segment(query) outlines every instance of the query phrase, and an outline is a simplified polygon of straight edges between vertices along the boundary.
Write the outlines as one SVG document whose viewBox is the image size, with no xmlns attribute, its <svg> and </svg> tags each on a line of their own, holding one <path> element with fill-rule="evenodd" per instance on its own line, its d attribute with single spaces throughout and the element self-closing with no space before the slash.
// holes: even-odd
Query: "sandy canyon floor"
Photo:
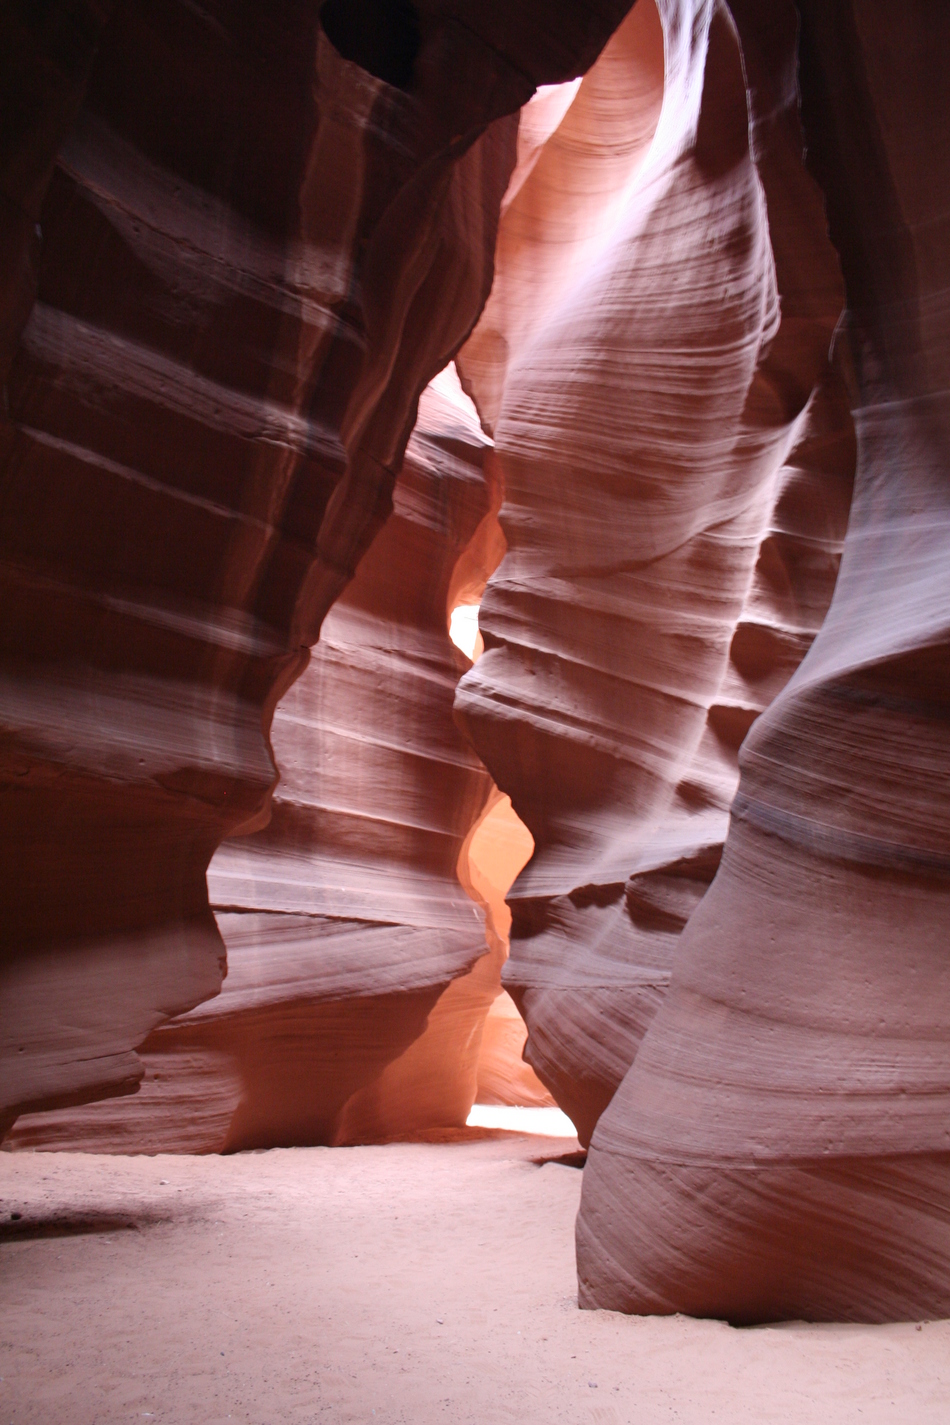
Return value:
<svg viewBox="0 0 950 1425">
<path fill-rule="evenodd" d="M 871 1327 L 805 1326 L 736 1331 L 721 1323 L 582 1312 L 576 1308 L 572 1232 L 581 1184 L 579 1168 L 559 1161 L 577 1142 L 472 1129 L 453 1141 L 348 1149 L 297 1149 L 214 1157 L 123 1158 L 74 1154 L 0 1154 L 0 1425 L 101 1425 L 147 1419 L 184 1425 L 287 1422 L 466 1423 L 596 1422 L 600 1425 L 768 1425 L 775 1423 L 946 1425 L 950 1418 L 950 1322 Z"/>
</svg>

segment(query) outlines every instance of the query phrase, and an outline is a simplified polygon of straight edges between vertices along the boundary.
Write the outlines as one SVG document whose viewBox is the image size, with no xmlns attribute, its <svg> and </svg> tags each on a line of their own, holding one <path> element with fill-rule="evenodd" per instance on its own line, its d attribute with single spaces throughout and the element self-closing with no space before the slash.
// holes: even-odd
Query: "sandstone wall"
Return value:
<svg viewBox="0 0 950 1425">
<path fill-rule="evenodd" d="M 530 852 L 530 839 L 463 738 L 452 717 L 455 686 L 468 661 L 447 634 L 447 604 L 461 577 L 471 589 L 492 521 L 491 448 L 450 366 L 426 389 L 394 494 L 394 512 L 326 619 L 310 664 L 276 709 L 270 738 L 281 773 L 266 829 L 222 844 L 208 869 L 209 894 L 228 953 L 228 974 L 219 997 L 157 1028 L 139 1048 L 146 1075 L 138 1094 L 57 1111 L 22 1115 L 7 1138 L 9 1147 L 116 1152 L 204 1152 L 384 1139 L 435 1128 L 463 1126 L 478 1088 L 483 1025 L 499 992 L 510 918 L 503 896 Z M 504 1100 L 545 1101 L 544 1091 L 520 1059 L 524 1026 L 512 1005 L 513 1022 L 496 1011 L 490 1079 Z"/>
<path fill-rule="evenodd" d="M 640 2 L 576 91 L 533 101 L 522 124 L 518 164 L 504 202 L 491 298 L 459 360 L 462 374 L 493 434 L 506 489 L 500 519 L 510 550 L 487 588 L 480 621 L 487 651 L 461 684 L 456 706 L 480 755 L 534 836 L 537 852 L 512 891 L 512 953 L 504 978 L 530 1026 L 527 1056 L 588 1141 L 665 992 L 678 936 L 716 871 L 738 776 L 736 756 L 741 739 L 802 658 L 830 600 L 850 497 L 854 439 L 840 374 L 827 357 L 844 295 L 817 188 L 804 172 L 794 110 L 794 31 L 770 25 L 747 55 L 725 5 Z M 757 84 L 748 108 L 746 71 Z"/>
<path fill-rule="evenodd" d="M 420 391 L 470 331 L 489 290 L 498 206 L 514 159 L 516 113 L 538 83 L 561 82 L 588 67 L 628 5 L 622 0 L 560 5 L 538 32 L 536 8 L 522 0 L 482 7 L 474 18 L 448 1 L 399 10 L 394 32 L 378 33 L 379 7 L 327 7 L 330 45 L 313 4 L 284 0 L 265 7 L 158 0 L 31 6 L 17 0 L 3 12 L 0 345 L 3 358 L 0 667 L 3 728 L 0 1019 L 0 1128 L 20 1111 L 133 1090 L 143 1070 L 132 1050 L 159 1021 L 217 993 L 225 955 L 206 897 L 205 868 L 224 835 L 263 824 L 276 774 L 267 734 L 275 704 L 303 669 L 323 617 L 385 519 Z"/>
<path fill-rule="evenodd" d="M 858 453 L 854 502 L 834 599 L 814 645 L 793 678 L 752 730 L 740 755 L 741 777 L 719 874 L 681 937 L 671 989 L 593 1140 L 577 1227 L 581 1303 L 650 1312 L 684 1311 L 746 1321 L 792 1318 L 876 1321 L 945 1315 L 950 1308 L 950 1051 L 947 1038 L 950 809 L 947 793 L 950 535 L 948 516 L 948 232 L 944 199 L 950 162 L 945 61 L 950 49 L 950 14 L 928 2 L 895 7 L 869 0 L 802 1 L 802 112 L 812 166 L 827 197 L 830 226 L 847 284 L 848 323 L 839 345 L 849 363 Z"/>
<path fill-rule="evenodd" d="M 459 883 L 456 862 L 490 792 L 490 781 L 452 721 L 453 690 L 466 661 L 447 638 L 446 599 L 456 565 L 488 512 L 491 499 L 483 468 L 489 446 L 451 369 L 422 394 L 419 417 L 395 491 L 393 514 L 329 615 L 308 668 L 276 708 L 270 739 L 281 773 L 266 829 L 222 844 L 208 870 L 209 894 L 228 953 L 228 973 L 220 996 L 156 1029 L 140 1048 L 146 1077 L 138 1095 L 51 1113 L 22 1115 L 10 1136 L 11 1147 L 67 1147 L 101 1151 L 213 1151 L 337 1141 L 355 1135 L 386 1137 L 413 1126 L 420 1115 L 419 1093 L 405 1092 L 370 1120 L 363 1089 L 379 1100 L 381 1071 L 421 1035 L 444 990 L 479 958 L 491 961 L 487 999 L 452 1017 L 428 1076 L 446 1122 L 457 1120 L 460 1106 L 443 1100 L 466 1095 L 466 1076 L 457 1062 L 477 1033 L 498 984 L 499 962 L 487 954 L 483 914 Z M 474 1067 L 471 1092 L 460 1114 L 463 1122 L 474 1097 Z"/>
</svg>

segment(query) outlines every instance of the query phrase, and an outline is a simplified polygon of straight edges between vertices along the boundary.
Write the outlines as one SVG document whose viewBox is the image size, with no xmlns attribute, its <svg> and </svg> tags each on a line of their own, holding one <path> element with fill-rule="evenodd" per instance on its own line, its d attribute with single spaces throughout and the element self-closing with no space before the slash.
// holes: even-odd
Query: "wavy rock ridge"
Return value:
<svg viewBox="0 0 950 1425">
<path fill-rule="evenodd" d="M 390 1136 L 419 1127 L 464 1120 L 475 1094 L 475 1063 L 461 1065 L 458 1056 L 478 1056 L 478 1030 L 498 987 L 499 955 L 487 955 L 482 914 L 460 886 L 455 866 L 490 791 L 490 781 L 452 722 L 452 699 L 463 661 L 446 636 L 446 598 L 457 564 L 488 512 L 490 496 L 482 468 L 489 446 L 465 397 L 447 373 L 427 388 L 394 494 L 394 512 L 329 615 L 307 669 L 277 707 L 270 737 L 281 776 L 266 829 L 222 844 L 208 870 L 209 893 L 228 952 L 228 974 L 219 997 L 155 1030 L 139 1049 L 147 1075 L 138 1095 L 76 1109 L 21 1117 L 9 1138 L 12 1147 L 65 1147 L 95 1151 L 219 1151 Z M 450 981 L 463 976 L 439 1044 L 438 1061 L 421 1074 L 436 1101 L 425 1105 L 423 1084 L 397 1086 L 401 1072 L 380 1077 L 424 1031 Z M 466 971 L 480 958 L 479 998 Z"/>
<path fill-rule="evenodd" d="M 526 1053 L 591 1146 L 576 1234 L 581 1305 L 759 1321 L 783 1318 L 882 1320 L 950 1312 L 950 1054 L 946 1031 L 950 812 L 947 214 L 950 18 L 931 0 L 654 0 L 559 3 L 330 0 L 317 6 L 13 0 L 0 17 L 0 721 L 0 921 L 0 1125 L 21 1143 L 210 1148 L 359 1140 L 461 1119 L 477 1088 L 479 1048 L 504 949 L 504 915 L 477 841 L 504 804 L 448 717 L 455 672 L 444 615 L 484 565 L 493 515 L 481 468 L 505 491 L 499 518 L 507 549 L 481 604 L 484 651 L 457 693 L 459 722 L 533 837 L 534 853 L 511 893 L 513 955 L 504 975 L 531 1029 Z M 420 392 L 464 342 L 459 367 L 496 449 L 431 398 L 404 463 Z"/>
<path fill-rule="evenodd" d="M 926 55 L 949 53 L 950 17 L 933 6 L 802 2 L 802 116 L 846 281 L 849 315 L 842 346 L 849 356 L 858 453 L 854 502 L 835 597 L 808 657 L 747 738 L 721 870 L 681 937 L 670 991 L 593 1138 L 577 1229 L 581 1303 L 645 1312 L 683 1311 L 750 1322 L 787 1317 L 880 1321 L 950 1312 L 950 1060 L 946 1028 L 950 818 L 948 814 L 948 451 L 948 233 L 942 202 L 950 165 L 945 144 L 930 141 L 948 130 L 947 88 Z"/>
<path fill-rule="evenodd" d="M 830 600 L 850 494 L 854 439 L 841 381 L 826 356 L 843 298 L 817 190 L 801 167 L 801 136 L 773 116 L 789 99 L 764 58 L 757 104 L 770 120 L 750 129 L 742 46 L 730 13 L 723 5 L 649 4 L 642 0 L 562 110 L 546 95 L 519 143 L 519 161 L 503 206 L 492 296 L 459 361 L 463 376 L 493 433 L 506 491 L 500 519 L 510 547 L 483 600 L 481 623 L 487 651 L 459 688 L 458 709 L 476 748 L 534 836 L 538 850 L 512 891 L 513 949 L 504 977 L 529 1025 L 528 1058 L 587 1139 L 628 1068 L 667 985 L 678 936 L 716 871 L 738 774 L 735 757 L 743 735 L 801 660 Z"/>
<path fill-rule="evenodd" d="M 527 2 L 488 6 L 462 24 L 451 3 L 422 5 L 410 33 L 391 37 L 403 69 L 396 75 L 360 44 L 373 7 L 359 7 L 356 41 L 331 5 L 327 19 L 345 58 L 320 28 L 317 7 L 285 0 L 261 10 L 222 0 L 204 8 L 173 0 L 130 4 L 54 3 L 38 7 L 15 0 L 0 20 L 4 144 L 0 156 L 0 353 L 3 357 L 0 668 L 3 714 L 3 837 L 0 1128 L 22 1111 L 130 1091 L 143 1071 L 132 1049 L 160 1021 L 217 993 L 224 949 L 208 904 L 204 873 L 221 838 L 264 820 L 276 774 L 267 739 L 273 707 L 304 667 L 323 618 L 386 517 L 420 392 L 467 335 L 489 291 L 498 208 L 514 156 L 515 114 L 538 84 L 565 81 L 590 65 L 627 5 L 560 6 L 537 39 L 536 11 Z"/>
</svg>

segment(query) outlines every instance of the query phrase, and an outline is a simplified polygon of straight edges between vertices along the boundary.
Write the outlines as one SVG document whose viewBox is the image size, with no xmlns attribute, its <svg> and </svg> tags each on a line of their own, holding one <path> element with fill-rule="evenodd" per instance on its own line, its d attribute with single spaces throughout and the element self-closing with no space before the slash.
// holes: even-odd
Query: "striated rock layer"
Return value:
<svg viewBox="0 0 950 1425">
<path fill-rule="evenodd" d="M 456 871 L 492 785 L 451 718 L 455 685 L 465 661 L 446 635 L 446 599 L 457 565 L 490 509 L 483 466 L 490 447 L 451 369 L 426 390 L 394 496 L 394 512 L 330 614 L 307 669 L 276 709 L 270 738 L 281 775 L 265 830 L 223 843 L 208 869 L 209 893 L 228 952 L 228 975 L 219 997 L 155 1030 L 140 1048 L 147 1076 L 137 1096 L 21 1118 L 9 1137 L 13 1147 L 58 1146 L 103 1151 L 213 1151 L 390 1136 L 417 1126 L 464 1121 L 473 1100 L 481 1024 L 498 989 L 502 941 L 487 955 L 483 915 L 463 889 Z M 414 1070 L 401 1056 L 421 1035 Z"/>
<path fill-rule="evenodd" d="M 497 989 L 483 1024 L 476 1070 L 476 1102 L 517 1106 L 553 1106 L 554 1100 L 523 1057 L 527 1034 L 526 1025 L 509 994 L 501 990 L 500 975 L 510 948 L 511 912 L 505 900 L 514 881 L 534 852 L 533 838 L 514 811 L 509 798 L 495 791 L 493 799 L 471 838 L 468 866 L 474 884 L 470 892 L 486 906 L 486 932 L 498 980 Z"/>
<path fill-rule="evenodd" d="M 154 0 L 33 6 L 14 0 L 0 21 L 3 139 L 0 149 L 0 379 L 0 611 L 0 834 L 5 871 L 0 892 L 0 1129 L 19 1111 L 132 1090 L 143 1071 L 132 1050 L 158 1022 L 217 992 L 225 953 L 206 898 L 205 869 L 222 836 L 263 823 L 276 773 L 267 734 L 274 705 L 303 669 L 323 617 L 386 517 L 420 392 L 468 334 L 490 288 L 498 206 L 514 160 L 515 114 L 537 84 L 564 81 L 588 68 L 627 7 L 627 0 L 561 4 L 539 29 L 536 5 L 520 0 L 480 7 L 476 18 L 444 0 L 392 11 L 367 3 L 319 7 L 288 0 L 263 7 Z"/>
<path fill-rule="evenodd" d="M 508 996 L 501 991 L 501 970 L 507 956 L 510 916 L 504 898 L 513 880 L 531 854 L 532 840 L 504 797 L 488 782 L 490 793 L 484 809 L 463 843 L 458 860 L 459 880 L 484 913 L 484 929 L 488 947 L 469 972 L 450 983 L 428 1016 L 425 1031 L 365 1089 L 348 1101 L 336 1135 L 336 1142 L 365 1143 L 446 1127 L 463 1127 L 475 1100 L 481 1101 L 486 1082 L 496 1086 L 503 1102 L 522 1105 L 552 1102 L 530 1067 L 521 1060 L 526 1028 L 512 1003 L 511 1010 L 517 1022 L 499 1036 L 497 1029 Z"/>
<path fill-rule="evenodd" d="M 744 44 L 725 4 L 641 0 L 580 86 L 541 96 L 527 109 L 499 232 L 495 284 L 482 318 L 459 358 L 463 378 L 495 440 L 506 495 L 499 518 L 510 549 L 487 589 L 479 618 L 487 651 L 461 683 L 456 707 L 476 749 L 536 839 L 536 854 L 512 890 L 512 953 L 504 979 L 529 1025 L 527 1056 L 587 1141 L 664 996 L 677 939 L 716 871 L 738 776 L 736 754 L 744 734 L 801 660 L 829 605 L 847 516 L 854 457 L 853 434 L 840 374 L 827 357 L 843 294 L 817 188 L 803 170 L 795 107 L 794 32 L 776 22 Z"/>
<path fill-rule="evenodd" d="M 800 0 L 802 112 L 811 162 L 827 196 L 829 222 L 847 284 L 849 317 L 842 345 L 850 358 L 858 456 L 854 503 L 833 603 L 813 647 L 784 691 L 757 723 L 741 751 L 741 778 L 719 875 L 682 935 L 670 990 L 625 1081 L 597 1127 L 586 1172 L 577 1236 L 581 1303 L 638 1312 L 687 1312 L 753 1322 L 785 1317 L 879 1321 L 950 1313 L 950 958 L 950 805 L 946 773 L 950 755 L 950 365 L 950 235 L 947 218 L 950 13 L 922 0 L 897 8 L 872 0 Z"/>
</svg>

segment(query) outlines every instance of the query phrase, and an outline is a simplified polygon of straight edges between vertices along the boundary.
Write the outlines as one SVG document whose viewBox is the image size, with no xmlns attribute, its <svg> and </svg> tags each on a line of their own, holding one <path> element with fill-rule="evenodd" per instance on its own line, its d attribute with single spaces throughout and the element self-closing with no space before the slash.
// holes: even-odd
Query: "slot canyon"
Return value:
<svg viewBox="0 0 950 1425">
<path fill-rule="evenodd" d="M 9 0 L 0 7 L 0 1022 L 0 1421 L 23 1422 L 540 1422 L 941 1425 L 950 1417 L 950 115 L 950 8 L 936 0 L 175 0 Z"/>
</svg>

